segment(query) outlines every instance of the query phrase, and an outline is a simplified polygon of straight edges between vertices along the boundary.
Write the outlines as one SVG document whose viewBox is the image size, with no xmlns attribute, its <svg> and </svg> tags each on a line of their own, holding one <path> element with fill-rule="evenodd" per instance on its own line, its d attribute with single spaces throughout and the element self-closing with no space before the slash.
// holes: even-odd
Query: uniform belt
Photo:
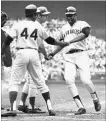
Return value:
<svg viewBox="0 0 106 121">
<path fill-rule="evenodd" d="M 78 49 L 75 49 L 71 50 L 65 54 L 70 54 L 80 52 L 84 51 L 85 50 Z"/>
<path fill-rule="evenodd" d="M 17 50 L 24 49 L 33 49 L 38 50 L 36 48 L 32 48 L 29 47 L 25 48 L 16 48 Z"/>
</svg>

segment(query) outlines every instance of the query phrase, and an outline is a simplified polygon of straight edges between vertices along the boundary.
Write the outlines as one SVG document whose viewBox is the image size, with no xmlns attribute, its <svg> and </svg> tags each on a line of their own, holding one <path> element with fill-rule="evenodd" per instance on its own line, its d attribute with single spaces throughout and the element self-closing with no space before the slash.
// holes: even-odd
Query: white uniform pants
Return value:
<svg viewBox="0 0 106 121">
<path fill-rule="evenodd" d="M 78 95 L 78 91 L 76 86 L 75 83 L 76 72 L 78 71 L 80 76 L 80 78 L 83 84 L 85 84 L 85 85 L 90 93 L 93 93 L 95 90 L 94 86 L 91 80 L 90 69 L 89 61 L 89 57 L 87 53 L 88 52 L 77 52 L 79 53 L 69 54 L 64 55 L 66 56 L 65 69 L 65 73 L 64 77 L 66 81 L 66 83 L 68 86 L 68 87 L 71 91 L 73 97 L 77 95 Z"/>
<path fill-rule="evenodd" d="M 46 84 L 45 83 L 44 76 L 43 76 L 41 63 L 39 57 L 38 51 L 34 49 L 21 49 L 17 51 L 15 60 L 14 61 L 12 66 L 11 79 L 9 83 L 9 91 L 18 91 L 18 86 L 21 82 L 25 75 L 27 69 L 30 74 L 32 79 L 33 79 L 34 83 L 36 83 L 38 89 L 40 89 L 41 93 L 44 93 L 49 91 L 49 90 Z"/>
</svg>

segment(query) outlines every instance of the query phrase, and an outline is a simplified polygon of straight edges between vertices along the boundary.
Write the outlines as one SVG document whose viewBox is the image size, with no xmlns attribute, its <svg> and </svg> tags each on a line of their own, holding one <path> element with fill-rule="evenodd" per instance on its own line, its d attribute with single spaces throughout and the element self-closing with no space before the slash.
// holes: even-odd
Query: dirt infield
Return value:
<svg viewBox="0 0 106 121">
<path fill-rule="evenodd" d="M 42 114 L 26 114 L 18 111 L 18 113 L 16 117 L 4 117 L 0 120 L 3 121 L 104 121 L 106 120 L 105 101 L 105 84 L 101 82 L 102 83 L 95 83 L 95 84 L 97 91 L 99 98 L 100 96 L 100 100 L 102 107 L 102 108 L 100 112 L 96 112 L 93 105 L 92 100 L 88 92 L 85 87 L 81 84 L 77 84 L 79 91 L 80 94 L 85 107 L 87 111 L 87 113 L 82 115 L 75 116 L 74 113 L 78 110 L 69 92 L 69 91 L 64 83 L 60 84 L 50 84 L 48 85 L 51 93 L 51 98 L 53 106 L 56 112 L 56 116 L 49 116 L 47 110 L 45 106 L 45 103 L 41 95 L 42 94 L 39 94 L 36 100 L 36 105 L 41 108 L 41 109 L 46 111 L 46 113 Z M 2 95 L 2 106 L 6 108 L 10 107 L 9 106 L 8 94 L 6 90 Z M 17 103 L 17 105 L 20 99 L 20 96 L 21 92 L 20 92 L 17 99 L 18 99 Z M 23 87 L 19 88 L 22 89 L 22 88 Z"/>
</svg>

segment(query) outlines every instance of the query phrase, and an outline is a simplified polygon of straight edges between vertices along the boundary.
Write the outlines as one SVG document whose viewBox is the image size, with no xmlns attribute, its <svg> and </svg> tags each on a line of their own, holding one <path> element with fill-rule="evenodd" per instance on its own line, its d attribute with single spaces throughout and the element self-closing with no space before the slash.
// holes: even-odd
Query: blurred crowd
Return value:
<svg viewBox="0 0 106 121">
<path fill-rule="evenodd" d="M 91 74 L 94 75 L 98 73 L 99 74 L 105 74 L 106 64 L 105 60 L 106 56 L 106 41 L 100 38 L 96 38 L 95 36 L 92 36 L 92 32 L 91 34 L 86 40 L 86 45 L 88 49 L 88 53 L 90 57 L 90 60 Z M 64 64 L 63 53 L 62 51 L 58 53 L 52 60 L 46 61 L 41 53 L 40 52 L 40 56 L 42 64 L 42 69 L 46 80 L 51 79 L 57 79 L 59 75 L 59 78 L 64 79 Z M 53 19 L 50 21 L 48 21 L 43 24 L 43 25 L 47 31 L 49 35 L 55 38 L 57 38 L 58 35 L 61 28 L 66 22 L 65 20 Z M 18 22 L 14 20 L 9 20 L 4 27 L 4 30 L 7 31 L 11 28 L 14 23 L 14 22 Z M 48 53 L 52 52 L 56 46 L 53 46 L 48 44 L 44 42 L 45 47 Z M 11 50 L 13 58 L 14 60 L 15 51 L 16 53 L 15 44 L 15 40 L 12 44 L 11 42 Z M 11 73 L 6 74 L 4 73 L 5 78 L 6 78 L 11 75 L 9 74 Z M 8 69 L 5 68 L 6 72 Z M 11 72 L 10 70 L 9 72 Z"/>
</svg>

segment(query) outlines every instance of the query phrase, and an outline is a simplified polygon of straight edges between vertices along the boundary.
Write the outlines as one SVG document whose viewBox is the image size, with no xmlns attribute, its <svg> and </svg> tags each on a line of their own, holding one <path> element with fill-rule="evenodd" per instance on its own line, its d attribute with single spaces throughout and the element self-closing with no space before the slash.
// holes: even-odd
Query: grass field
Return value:
<svg viewBox="0 0 106 121">
<path fill-rule="evenodd" d="M 15 117 L 2 118 L 1 121 L 104 121 L 106 120 L 105 99 L 105 81 L 103 80 L 95 80 L 93 81 L 96 87 L 97 92 L 101 102 L 102 108 L 100 112 L 96 112 L 94 109 L 92 100 L 90 95 L 87 90 L 82 83 L 75 83 L 77 84 L 80 95 L 86 109 L 87 109 L 87 113 L 82 115 L 76 116 L 75 117 L 74 112 L 78 110 L 78 109 L 75 104 L 71 96 L 69 91 L 66 86 L 64 82 L 58 83 L 54 83 L 48 84 L 50 91 L 51 95 L 51 99 L 54 109 L 56 112 L 56 116 L 49 116 L 48 114 L 44 100 L 41 95 L 40 92 L 36 100 L 36 106 L 41 108 L 41 109 L 46 111 L 46 113 L 42 114 L 27 114 L 20 112 L 17 113 L 19 114 Z M 4 88 L 2 94 L 2 106 L 6 108 L 9 108 L 9 103 L 8 92 L 6 88 Z M 24 85 L 21 85 L 19 90 L 20 90 L 19 94 L 18 95 L 17 102 L 17 106 L 19 103 L 22 87 Z M 28 104 L 28 99 L 27 102 Z"/>
</svg>

